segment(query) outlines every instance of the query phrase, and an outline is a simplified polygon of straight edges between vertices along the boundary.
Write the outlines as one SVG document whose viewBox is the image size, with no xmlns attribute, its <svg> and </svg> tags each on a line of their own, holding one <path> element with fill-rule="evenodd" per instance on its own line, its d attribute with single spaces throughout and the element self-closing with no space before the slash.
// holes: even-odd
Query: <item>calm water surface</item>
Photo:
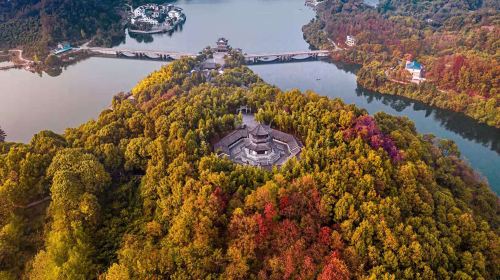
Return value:
<svg viewBox="0 0 500 280">
<path fill-rule="evenodd" d="M 409 117 L 414 123 L 419 133 L 433 134 L 441 138 L 451 139 L 456 142 L 464 158 L 487 179 L 495 192 L 500 193 L 500 130 L 479 124 L 473 120 L 460 114 L 436 108 L 404 98 L 396 96 L 379 94 L 357 87 L 354 67 L 342 67 L 326 62 L 304 62 L 298 63 L 251 66 L 252 70 L 263 77 L 268 83 L 276 85 L 285 90 L 296 88 L 303 90 L 312 90 L 320 94 L 334 98 L 340 96 L 346 103 L 353 104 L 366 109 L 371 114 L 383 111 L 393 115 Z"/>
<path fill-rule="evenodd" d="M 126 60 L 112 59 L 107 60 L 92 58 L 81 63 L 69 67 L 60 76 L 52 77 L 47 75 L 39 76 L 23 70 L 0 71 L 0 125 L 7 133 L 7 141 L 28 142 L 37 131 L 48 129 L 61 133 L 68 127 L 74 127 L 98 116 L 100 112 L 111 104 L 112 96 L 121 91 L 128 91 L 134 86 L 136 82 L 145 77 L 148 73 L 160 68 L 161 64 L 156 62 L 138 61 L 131 62 Z"/>
<path fill-rule="evenodd" d="M 315 14 L 310 8 L 304 6 L 305 0 L 180 0 L 174 4 L 183 8 L 187 18 L 185 23 L 180 30 L 172 34 L 159 34 L 151 36 L 139 36 L 135 39 L 127 35 L 126 41 L 115 48 L 134 49 L 154 49 L 191 52 L 196 53 L 205 47 L 214 44 L 219 37 L 226 37 L 232 46 L 240 48 L 249 53 L 256 52 L 305 50 L 310 47 L 304 40 L 301 30 L 302 26 L 311 20 Z"/>
<path fill-rule="evenodd" d="M 134 84 L 152 71 L 162 66 L 161 62 L 93 58 L 69 67 L 58 77 L 41 76 L 20 70 L 0 71 L 0 125 L 8 132 L 8 140 L 26 142 L 38 131 L 48 129 L 61 133 L 67 127 L 76 126 L 92 118 L 96 118 L 101 110 L 109 106 L 112 96 L 118 92 L 130 90 Z M 373 113 L 383 111 L 396 115 L 407 116 L 414 121 L 419 132 L 433 134 L 439 137 L 452 139 L 458 144 L 464 157 L 479 172 L 486 177 L 495 191 L 500 194 L 500 155 L 500 130 L 481 125 L 461 115 L 437 109 L 399 97 L 381 95 L 358 88 L 356 82 L 354 68 L 334 65 L 326 62 L 305 62 L 299 63 L 251 66 L 251 68 L 267 81 L 284 89 L 298 88 L 304 90 L 311 89 L 329 97 L 340 97 L 347 103 L 353 103 Z M 208 45 L 212 45 L 217 38 L 223 36 L 229 39 L 231 45 L 242 48 L 246 52 L 262 53 L 272 51 L 306 50 L 309 46 L 303 39 L 301 27 L 314 17 L 314 13 L 303 5 L 304 0 L 183 0 L 176 3 L 186 11 L 187 21 L 176 33 L 133 38 L 128 35 L 125 41 L 115 48 L 140 49 L 151 49 L 196 52 Z"/>
</svg>

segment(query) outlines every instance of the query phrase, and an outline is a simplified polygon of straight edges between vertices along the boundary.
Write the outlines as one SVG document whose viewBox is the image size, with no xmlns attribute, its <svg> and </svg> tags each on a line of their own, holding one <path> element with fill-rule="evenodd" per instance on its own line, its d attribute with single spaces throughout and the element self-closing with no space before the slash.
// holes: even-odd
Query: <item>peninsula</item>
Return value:
<svg viewBox="0 0 500 280">
<path fill-rule="evenodd" d="M 5 279 L 320 279 L 494 279 L 499 274 L 498 227 L 500 222 L 498 198 L 461 158 L 454 142 L 418 134 L 411 120 L 382 113 L 372 116 L 360 108 L 310 92 L 304 94 L 297 90 L 285 92 L 266 83 L 248 68 L 234 61 L 222 71 L 212 70 L 207 76 L 201 59 L 181 58 L 149 75 L 128 93 L 115 96 L 112 107 L 103 111 L 98 117 L 61 135 L 48 131 L 39 132 L 28 144 L 0 143 L 0 278 Z M 242 111 L 253 112 L 254 123 L 244 122 Z"/>
</svg>

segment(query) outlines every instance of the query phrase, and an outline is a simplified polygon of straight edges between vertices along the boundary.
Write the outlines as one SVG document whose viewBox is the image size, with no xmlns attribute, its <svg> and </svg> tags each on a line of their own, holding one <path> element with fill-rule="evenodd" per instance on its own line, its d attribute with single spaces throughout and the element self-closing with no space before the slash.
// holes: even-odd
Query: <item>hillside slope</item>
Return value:
<svg viewBox="0 0 500 280">
<path fill-rule="evenodd" d="M 36 55 L 40 58 L 46 56 L 50 46 L 54 46 L 60 42 L 68 41 L 74 43 L 86 42 L 92 39 L 94 44 L 104 46 L 110 46 L 119 42 L 125 38 L 124 27 L 122 20 L 126 9 L 124 4 L 130 1 L 119 0 L 12 0 L 0 2 L 0 49 L 23 48 L 30 57 Z"/>
<path fill-rule="evenodd" d="M 306 40 L 318 48 L 331 48 L 332 41 L 345 50 L 334 55 L 334 59 L 363 65 L 358 74 L 358 83 L 366 88 L 386 94 L 400 95 L 442 108 L 462 113 L 480 122 L 500 128 L 500 59 L 499 55 L 500 37 L 500 1 L 434 0 L 417 1 L 403 0 L 382 0 L 377 8 L 365 5 L 363 0 L 325 0 L 317 8 L 317 18 L 303 28 Z M 411 83 L 411 74 L 404 69 L 407 60 L 416 60 L 422 64 L 425 81 L 419 84 Z M 355 46 L 349 46 L 345 43 L 347 36 L 355 37 Z"/>
<path fill-rule="evenodd" d="M 29 144 L 0 143 L 0 278 L 5 279 L 149 279 L 366 279 L 494 279 L 500 275 L 499 199 L 459 157 L 460 153 L 452 142 L 417 134 L 411 121 L 381 113 L 373 116 L 340 100 L 297 91 L 285 92 L 266 84 L 246 67 L 229 69 L 208 82 L 199 72 L 191 72 L 197 62 L 193 60 L 180 60 L 172 63 L 141 81 L 132 91 L 135 101 L 119 94 L 113 101 L 113 110 L 104 110 L 98 118 L 59 135 L 47 131 L 38 133 Z M 211 143 L 239 124 L 242 119 L 234 113 L 240 105 L 248 105 L 257 110 L 256 119 L 297 136 L 305 146 L 300 158 L 288 161 L 282 168 L 268 171 L 254 167 L 238 165 L 212 154 Z M 24 206 L 49 196 L 52 200 L 28 208 Z"/>
</svg>

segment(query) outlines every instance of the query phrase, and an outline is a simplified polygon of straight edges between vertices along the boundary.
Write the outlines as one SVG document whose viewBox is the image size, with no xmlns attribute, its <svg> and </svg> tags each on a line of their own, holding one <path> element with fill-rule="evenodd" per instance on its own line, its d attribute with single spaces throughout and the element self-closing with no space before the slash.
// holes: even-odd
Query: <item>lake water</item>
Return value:
<svg viewBox="0 0 500 280">
<path fill-rule="evenodd" d="M 93 58 L 69 67 L 58 77 L 40 76 L 21 70 L 0 71 L 0 125 L 8 134 L 7 140 L 25 142 L 29 141 L 33 134 L 45 128 L 61 133 L 67 127 L 73 127 L 98 116 L 99 112 L 110 105 L 112 96 L 121 91 L 127 91 L 150 72 L 161 67 L 162 62 Z M 419 133 L 431 133 L 439 137 L 453 139 L 458 145 L 464 158 L 479 172 L 486 177 L 495 191 L 500 194 L 500 142 L 500 130 L 479 124 L 459 114 L 438 109 L 399 97 L 382 95 L 361 89 L 356 84 L 355 67 L 318 61 L 286 64 L 257 65 L 250 67 L 268 82 L 284 89 L 298 88 L 304 90 L 310 89 L 330 97 L 340 97 L 346 102 L 365 108 L 371 113 L 382 111 L 396 115 L 407 116 L 414 121 Z M 187 14 L 187 22 L 174 34 L 162 34 L 133 38 L 127 35 L 126 41 L 115 48 L 169 50 L 176 51 L 197 52 L 208 45 L 213 45 L 217 37 L 226 37 L 232 46 L 242 48 L 245 52 L 262 53 L 273 51 L 307 50 L 309 46 L 303 39 L 301 27 L 314 17 L 314 12 L 305 6 L 303 0 L 185 0 L 176 2 Z"/>
</svg>

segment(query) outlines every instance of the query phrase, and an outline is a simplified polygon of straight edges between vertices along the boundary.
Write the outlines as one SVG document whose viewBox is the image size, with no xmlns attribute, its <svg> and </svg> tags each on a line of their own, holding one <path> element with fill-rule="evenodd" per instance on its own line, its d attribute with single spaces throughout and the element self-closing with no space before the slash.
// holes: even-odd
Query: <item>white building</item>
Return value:
<svg viewBox="0 0 500 280">
<path fill-rule="evenodd" d="M 346 45 L 351 47 L 355 46 L 356 42 L 356 38 L 355 40 L 354 36 L 352 36 L 348 35 L 345 42 Z"/>
<path fill-rule="evenodd" d="M 406 70 L 412 74 L 412 82 L 419 83 L 424 80 L 422 73 L 423 71 L 423 67 L 420 63 L 415 60 L 413 61 L 407 61 L 405 66 L 405 70 Z"/>
<path fill-rule="evenodd" d="M 134 9 L 132 13 L 133 14 L 130 20 L 131 24 L 149 24 L 154 26 L 158 26 L 162 24 L 166 26 L 172 25 L 176 25 L 186 19 L 182 11 L 183 10 L 172 5 L 145 4 Z"/>
<path fill-rule="evenodd" d="M 154 25 L 158 25 L 159 23 L 159 19 L 162 15 L 166 13 L 166 9 L 164 5 L 159 6 L 155 4 L 145 4 L 147 5 L 140 6 L 133 11 L 134 16 L 131 20 L 132 25 L 133 24 L 140 23 L 146 23 Z"/>
<path fill-rule="evenodd" d="M 174 10 L 168 12 L 168 17 L 171 18 L 178 18 L 180 16 L 178 12 Z"/>
</svg>

